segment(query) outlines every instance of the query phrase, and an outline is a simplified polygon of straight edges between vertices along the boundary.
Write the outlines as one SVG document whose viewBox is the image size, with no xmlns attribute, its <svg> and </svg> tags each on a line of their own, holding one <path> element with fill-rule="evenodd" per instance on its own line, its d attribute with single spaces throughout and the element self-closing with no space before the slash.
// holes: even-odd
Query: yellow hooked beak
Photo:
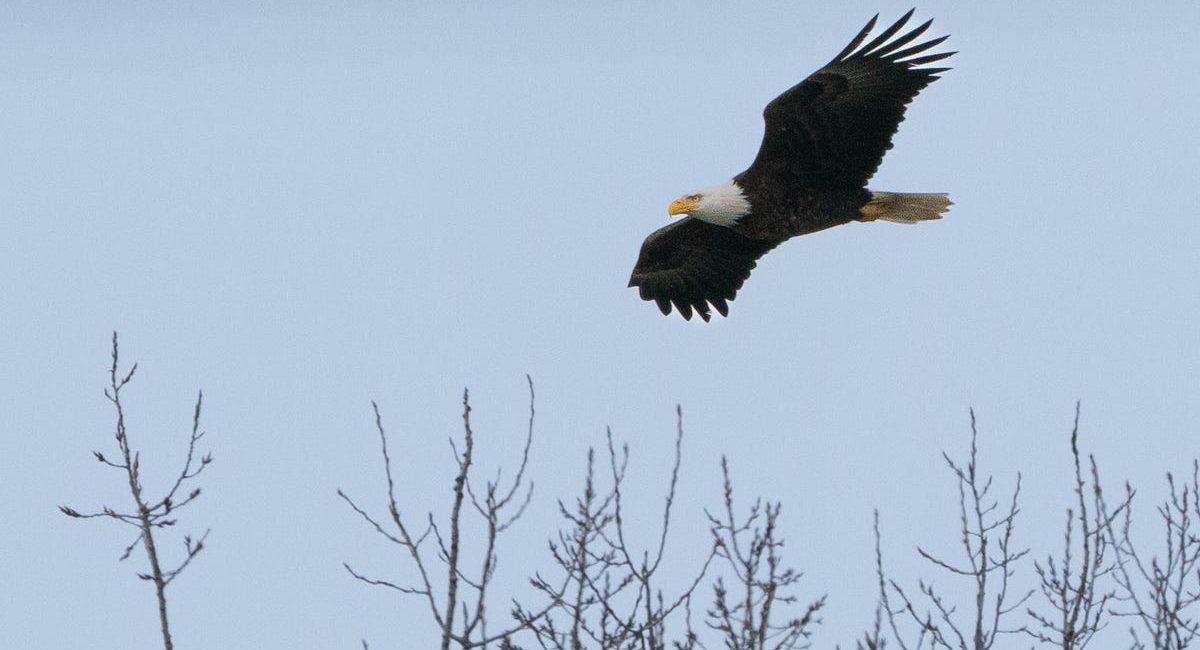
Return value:
<svg viewBox="0 0 1200 650">
<path fill-rule="evenodd" d="M 673 216 L 687 215 L 698 209 L 700 202 L 699 197 L 693 196 L 686 196 L 673 201 L 669 206 L 668 212 L 669 216 Z"/>
</svg>

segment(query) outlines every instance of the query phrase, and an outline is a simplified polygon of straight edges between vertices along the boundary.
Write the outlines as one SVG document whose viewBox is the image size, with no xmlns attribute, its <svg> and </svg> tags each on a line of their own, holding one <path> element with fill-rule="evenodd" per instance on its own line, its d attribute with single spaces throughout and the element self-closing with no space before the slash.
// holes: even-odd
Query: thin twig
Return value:
<svg viewBox="0 0 1200 650">
<path fill-rule="evenodd" d="M 120 462 L 109 461 L 101 452 L 92 452 L 98 463 L 123 471 L 133 500 L 134 513 L 122 513 L 104 505 L 100 512 L 83 513 L 66 506 L 59 506 L 60 511 L 70 517 L 83 519 L 105 517 L 136 527 L 140 530 L 134 541 L 125 547 L 119 559 L 126 560 L 140 543 L 145 549 L 151 572 L 138 574 L 141 578 L 154 583 L 164 649 L 172 650 L 173 642 L 169 627 L 166 587 L 183 572 L 204 548 L 209 530 L 195 541 L 190 537 L 184 537 L 185 555 L 175 569 L 163 570 L 154 530 L 176 524 L 173 514 L 200 496 L 201 488 L 194 488 L 180 501 L 175 501 L 176 494 L 187 481 L 194 479 L 213 461 L 209 453 L 196 461 L 197 442 L 205 435 L 199 428 L 204 394 L 199 392 L 194 409 L 191 432 L 184 464 L 170 487 L 159 500 L 147 499 L 142 481 L 140 453 L 134 450 L 129 440 L 121 392 L 131 382 L 138 366 L 135 362 L 124 375 L 119 373 L 119 353 L 118 334 L 114 331 L 112 338 L 111 365 L 109 369 L 109 385 L 103 392 L 116 411 L 115 439 L 120 453 Z"/>
</svg>

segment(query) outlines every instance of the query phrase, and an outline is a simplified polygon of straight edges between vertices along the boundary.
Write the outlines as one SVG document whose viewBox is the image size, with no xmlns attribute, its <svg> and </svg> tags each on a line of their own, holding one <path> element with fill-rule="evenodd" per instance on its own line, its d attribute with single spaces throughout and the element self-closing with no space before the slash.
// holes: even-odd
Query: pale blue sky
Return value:
<svg viewBox="0 0 1200 650">
<path fill-rule="evenodd" d="M 880 3 L 608 4 L 358 3 L 354 5 L 4 2 L 0 7 L 0 265 L 4 277 L 0 387 L 0 593 L 0 630 L 13 648 L 143 648 L 158 642 L 151 590 L 132 575 L 143 559 L 115 562 L 129 534 L 111 524 L 67 520 L 55 505 L 125 504 L 121 476 L 96 464 L 88 451 L 111 449 L 112 413 L 102 396 L 111 330 L 121 331 L 126 361 L 142 363 L 127 396 L 131 431 L 155 486 L 180 459 L 196 389 L 205 389 L 207 444 L 217 458 L 179 532 L 213 530 L 209 548 L 171 589 L 178 648 L 337 647 L 426 647 L 430 631 L 422 605 L 352 581 L 340 561 L 401 580 L 407 563 L 374 537 L 334 495 L 338 486 L 381 509 L 383 482 L 368 400 L 378 399 L 397 445 L 409 510 L 446 509 L 452 465 L 444 437 L 458 432 L 461 387 L 471 386 L 485 467 L 511 466 L 525 424 L 525 372 L 538 384 L 534 506 L 503 547 L 495 610 L 528 591 L 523 576 L 550 565 L 543 541 L 557 528 L 554 500 L 572 495 L 587 446 L 601 444 L 606 425 L 633 445 L 632 487 L 658 496 L 673 434 L 675 403 L 683 404 L 687 437 L 672 570 L 681 575 L 699 551 L 688 537 L 718 496 L 717 459 L 729 454 L 739 495 L 783 499 L 788 561 L 807 572 L 805 595 L 831 594 L 818 646 L 846 645 L 873 616 L 871 508 L 881 508 L 889 560 L 902 580 L 916 576 L 915 543 L 943 549 L 954 541 L 953 487 L 938 452 L 963 450 L 969 405 L 978 409 L 985 462 L 1007 486 L 1018 469 L 1026 473 L 1022 542 L 1054 551 L 1068 494 L 1066 439 L 1075 399 L 1083 399 L 1085 438 L 1114 488 L 1127 477 L 1143 488 L 1143 512 L 1161 490 L 1161 475 L 1198 454 L 1200 247 L 1197 3 L 922 3 L 916 14 L 951 36 L 954 69 L 917 98 L 872 187 L 889 191 L 948 191 L 957 204 L 945 220 L 912 227 L 854 224 L 792 241 L 765 257 L 725 318 L 706 324 L 665 317 L 624 285 L 644 235 L 666 222 L 666 205 L 679 195 L 723 181 L 747 166 L 760 142 L 762 105 L 830 59 L 875 12 L 894 20 L 909 4 Z M 653 522 L 657 498 L 636 515 Z"/>
</svg>

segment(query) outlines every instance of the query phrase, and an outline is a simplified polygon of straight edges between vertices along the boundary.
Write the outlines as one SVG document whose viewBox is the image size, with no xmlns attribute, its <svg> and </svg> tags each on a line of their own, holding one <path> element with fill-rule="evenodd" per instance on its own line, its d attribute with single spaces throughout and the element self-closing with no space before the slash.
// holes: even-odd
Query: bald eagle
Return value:
<svg viewBox="0 0 1200 650">
<path fill-rule="evenodd" d="M 832 61 L 769 103 L 764 110 L 765 132 L 759 151 L 750 167 L 725 184 L 681 197 L 670 204 L 669 215 L 683 218 L 650 234 L 643 244 L 628 286 L 638 287 L 641 299 L 655 301 L 665 316 L 675 307 L 689 321 L 694 311 L 708 322 L 711 304 L 723 316 L 760 257 L 788 239 L 854 221 L 885 221 L 908 223 L 937 219 L 951 204 L 946 194 L 872 192 L 865 186 L 879 166 L 912 98 L 949 68 L 920 66 L 948 58 L 953 52 L 916 56 L 942 43 L 947 35 L 908 46 L 929 28 L 931 20 L 895 38 L 913 14 L 912 10 L 863 46 L 878 18 L 877 14 Z"/>
</svg>

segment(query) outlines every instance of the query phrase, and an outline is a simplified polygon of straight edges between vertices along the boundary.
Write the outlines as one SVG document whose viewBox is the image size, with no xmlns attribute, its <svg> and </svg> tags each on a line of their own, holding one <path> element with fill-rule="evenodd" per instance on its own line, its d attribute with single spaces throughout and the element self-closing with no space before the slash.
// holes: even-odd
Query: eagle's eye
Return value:
<svg viewBox="0 0 1200 650">
<path fill-rule="evenodd" d="M 689 201 L 699 202 L 703 196 L 700 194 L 691 194 L 684 198 Z"/>
</svg>

